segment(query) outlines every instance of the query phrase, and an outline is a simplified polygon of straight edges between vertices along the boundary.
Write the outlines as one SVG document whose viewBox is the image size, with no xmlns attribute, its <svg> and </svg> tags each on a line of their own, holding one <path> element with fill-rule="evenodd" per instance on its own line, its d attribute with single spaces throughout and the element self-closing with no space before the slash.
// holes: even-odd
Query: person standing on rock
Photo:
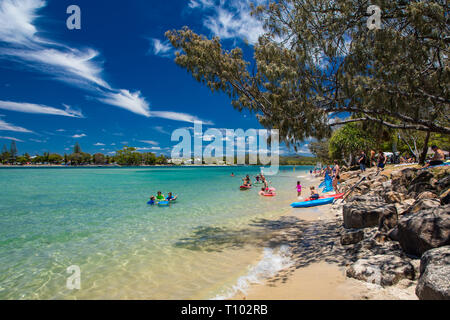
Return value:
<svg viewBox="0 0 450 320">
<path fill-rule="evenodd" d="M 370 167 L 374 167 L 372 166 L 376 165 L 375 160 L 375 152 L 376 151 L 372 150 L 370 152 Z"/>
<path fill-rule="evenodd" d="M 377 174 L 380 171 L 384 170 L 385 165 L 387 160 L 387 157 L 385 157 L 383 151 L 379 149 L 377 169 Z"/>
<path fill-rule="evenodd" d="M 367 157 L 364 151 L 361 151 L 361 156 L 358 161 L 358 162 L 360 165 L 361 172 L 365 172 L 366 168 L 366 161 Z"/>
</svg>

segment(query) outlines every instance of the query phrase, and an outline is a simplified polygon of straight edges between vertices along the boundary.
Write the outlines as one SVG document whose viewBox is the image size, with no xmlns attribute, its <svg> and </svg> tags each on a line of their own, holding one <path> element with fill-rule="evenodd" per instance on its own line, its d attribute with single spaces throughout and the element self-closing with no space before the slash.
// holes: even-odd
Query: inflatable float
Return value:
<svg viewBox="0 0 450 320">
<path fill-rule="evenodd" d="M 240 190 L 247 190 L 251 189 L 251 186 L 247 186 L 241 185 L 240 188 Z"/>
<path fill-rule="evenodd" d="M 270 193 L 266 193 L 266 192 L 261 191 L 260 190 L 259 195 L 267 197 L 271 197 L 276 196 L 276 193 L 274 192 Z"/>
<path fill-rule="evenodd" d="M 164 201 L 162 201 L 158 202 L 158 206 L 169 206 L 170 204 L 170 202 L 166 200 Z"/>
<path fill-rule="evenodd" d="M 307 201 L 297 202 L 291 204 L 291 207 L 296 208 L 304 208 L 317 206 L 329 204 L 334 203 L 332 202 L 336 199 L 332 197 L 328 197 L 330 198 L 325 198 L 314 200 Z"/>
</svg>

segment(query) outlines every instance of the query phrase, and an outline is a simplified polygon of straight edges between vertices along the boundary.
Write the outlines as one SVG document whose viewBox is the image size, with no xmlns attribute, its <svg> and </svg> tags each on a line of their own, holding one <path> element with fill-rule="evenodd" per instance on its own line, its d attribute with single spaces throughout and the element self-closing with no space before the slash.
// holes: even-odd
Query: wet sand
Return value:
<svg viewBox="0 0 450 320">
<path fill-rule="evenodd" d="M 280 223 L 286 224 L 272 240 L 272 247 L 286 244 L 291 248 L 293 264 L 272 277 L 257 283 L 251 284 L 245 292 L 240 291 L 233 296 L 232 300 L 364 300 L 368 299 L 379 300 L 396 300 L 400 299 L 417 300 L 415 293 L 415 283 L 408 280 L 401 282 L 395 286 L 386 288 L 373 284 L 346 277 L 345 272 L 348 261 L 345 256 L 345 249 L 340 245 L 339 240 L 342 223 L 342 214 L 340 208 L 328 205 L 319 207 L 304 209 L 295 209 L 280 218 Z M 320 179 L 316 179 L 312 183 L 317 185 Z"/>
</svg>

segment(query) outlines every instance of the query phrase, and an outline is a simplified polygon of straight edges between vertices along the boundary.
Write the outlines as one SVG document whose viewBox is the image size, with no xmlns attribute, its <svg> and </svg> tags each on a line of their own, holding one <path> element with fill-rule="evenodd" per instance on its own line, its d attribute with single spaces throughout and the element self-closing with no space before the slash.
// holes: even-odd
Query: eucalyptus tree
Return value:
<svg viewBox="0 0 450 320">
<path fill-rule="evenodd" d="M 10 154 L 13 163 L 16 158 L 18 153 L 18 151 L 15 140 L 13 140 L 11 141 Z"/>
<path fill-rule="evenodd" d="M 246 61 L 241 48 L 225 49 L 218 37 L 210 39 L 187 28 L 165 32 L 176 51 L 175 63 L 184 68 L 198 81 L 209 87 L 214 92 L 224 92 L 231 98 L 233 106 L 239 110 L 248 109 L 255 113 L 263 126 L 280 129 L 280 135 L 286 142 L 294 145 L 308 137 L 324 138 L 330 135 L 332 127 L 351 122 L 364 122 L 377 123 L 392 129 L 405 129 L 446 134 L 450 134 L 449 115 L 449 98 L 450 68 L 448 63 L 449 49 L 449 18 L 447 1 L 362 0 L 277 0 L 253 8 L 253 14 L 264 23 L 266 33 L 262 35 L 254 46 L 254 61 Z M 368 30 L 368 21 L 374 13 L 367 9 L 371 5 L 378 5 L 381 9 L 381 29 Z"/>
</svg>

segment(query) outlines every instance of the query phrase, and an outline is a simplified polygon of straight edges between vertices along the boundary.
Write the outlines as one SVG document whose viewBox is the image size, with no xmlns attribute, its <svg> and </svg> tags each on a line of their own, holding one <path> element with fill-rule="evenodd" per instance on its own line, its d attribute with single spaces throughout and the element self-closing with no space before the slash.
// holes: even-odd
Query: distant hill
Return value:
<svg viewBox="0 0 450 320">
<path fill-rule="evenodd" d="M 294 155 L 290 156 L 280 156 L 280 165 L 315 165 L 319 160 L 315 157 L 301 156 L 297 155 Z"/>
</svg>

